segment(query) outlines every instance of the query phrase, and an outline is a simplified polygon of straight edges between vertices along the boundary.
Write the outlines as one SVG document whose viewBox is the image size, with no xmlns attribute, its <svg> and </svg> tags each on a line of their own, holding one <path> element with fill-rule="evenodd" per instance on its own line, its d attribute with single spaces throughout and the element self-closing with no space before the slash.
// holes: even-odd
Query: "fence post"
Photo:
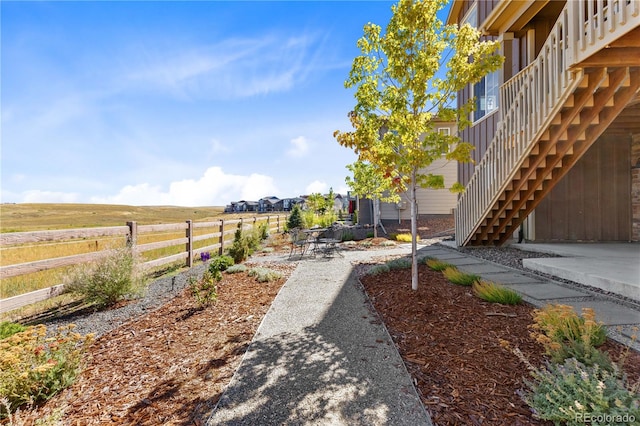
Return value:
<svg viewBox="0 0 640 426">
<path fill-rule="evenodd" d="M 221 220 L 220 223 L 220 234 L 221 232 L 220 239 L 220 243 L 219 254 L 221 257 L 224 253 L 224 241 L 225 237 L 224 232 L 224 220 Z"/>
<path fill-rule="evenodd" d="M 278 215 L 277 218 L 277 232 L 280 233 L 280 215 Z"/>
<path fill-rule="evenodd" d="M 187 225 L 186 234 L 187 241 L 186 245 L 187 257 L 187 267 L 193 267 L 193 224 L 192 220 L 186 220 Z"/>
<path fill-rule="evenodd" d="M 137 222 L 135 221 L 128 221 L 130 222 L 126 222 L 126 224 L 129 228 L 129 235 L 128 233 L 126 244 L 130 249 L 135 250 L 135 248 L 137 244 Z"/>
</svg>

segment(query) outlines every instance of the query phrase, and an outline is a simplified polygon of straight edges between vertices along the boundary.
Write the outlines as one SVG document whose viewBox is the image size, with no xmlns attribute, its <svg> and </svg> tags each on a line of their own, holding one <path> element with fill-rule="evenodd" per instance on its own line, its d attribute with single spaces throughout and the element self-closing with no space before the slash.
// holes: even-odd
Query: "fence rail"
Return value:
<svg viewBox="0 0 640 426">
<path fill-rule="evenodd" d="M 234 234 L 238 226 L 248 229 L 265 223 L 269 232 L 281 232 L 284 228 L 286 215 L 269 215 L 210 222 L 194 222 L 190 220 L 182 223 L 139 225 L 135 222 L 127 222 L 127 226 L 100 227 L 79 229 L 21 232 L 0 234 L 0 246 L 4 247 L 47 242 L 63 242 L 74 239 L 109 237 L 121 237 L 138 254 L 164 248 L 184 246 L 183 250 L 179 253 L 147 261 L 142 264 L 144 268 L 149 269 L 184 260 L 186 267 L 193 266 L 194 258 L 205 252 L 216 251 L 223 255 L 229 235 Z M 83 263 L 99 259 L 107 255 L 108 249 L 86 253 L 52 258 L 16 264 L 0 266 L 0 280 Z M 58 284 L 53 286 L 0 300 L 0 313 L 5 312 L 59 295 L 63 290 L 63 286 Z M 143 244 L 137 244 L 139 236 L 162 232 L 180 232 L 185 231 L 185 237 L 174 238 Z M 211 241 L 214 243 L 195 248 L 195 242 Z M 214 231 L 195 236 L 194 230 L 210 230 Z"/>
</svg>

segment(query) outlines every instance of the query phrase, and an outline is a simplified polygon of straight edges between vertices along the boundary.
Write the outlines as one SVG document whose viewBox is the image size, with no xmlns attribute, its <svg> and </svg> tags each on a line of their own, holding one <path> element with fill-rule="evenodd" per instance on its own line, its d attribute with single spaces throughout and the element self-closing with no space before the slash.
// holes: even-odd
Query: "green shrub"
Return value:
<svg viewBox="0 0 640 426">
<path fill-rule="evenodd" d="M 269 282 L 277 280 L 282 278 L 282 274 L 276 271 L 266 268 L 257 267 L 259 268 L 254 268 L 249 271 L 248 276 L 255 277 L 258 282 Z"/>
<path fill-rule="evenodd" d="M 595 321 L 595 312 L 590 308 L 584 308 L 580 317 L 571 306 L 558 304 L 551 304 L 542 309 L 536 309 L 533 313 L 534 323 L 531 327 L 533 337 L 545 347 L 546 352 L 554 362 L 563 362 L 565 358 L 576 357 L 580 362 L 590 365 L 597 364 L 604 368 L 611 370 L 611 361 L 596 348 L 606 342 L 606 331 L 603 325 Z"/>
<path fill-rule="evenodd" d="M 313 211 L 309 210 L 306 210 L 302 212 L 302 221 L 303 227 L 307 229 L 311 228 L 315 225 L 316 219 L 316 215 Z"/>
<path fill-rule="evenodd" d="M 547 368 L 533 370 L 532 375 L 535 380 L 531 382 L 525 381 L 529 390 L 522 395 L 524 401 L 535 410 L 535 415 L 541 419 L 553 421 L 556 425 L 563 424 L 575 426 L 589 424 L 626 425 L 633 424 L 640 419 L 640 404 L 638 384 L 630 388 L 618 371 L 612 372 L 603 369 L 598 365 L 586 366 L 574 358 L 568 358 L 561 364 L 549 364 Z"/>
<path fill-rule="evenodd" d="M 237 273 L 246 272 L 248 269 L 246 265 L 242 264 L 236 264 L 227 268 L 225 272 L 229 274 L 233 274 Z"/>
<path fill-rule="evenodd" d="M 366 237 L 367 238 L 374 238 L 375 234 L 372 230 L 371 232 L 367 232 Z"/>
<path fill-rule="evenodd" d="M 379 264 L 381 265 L 376 265 L 369 269 L 367 273 L 369 275 L 377 275 L 388 272 L 391 270 L 387 264 Z"/>
<path fill-rule="evenodd" d="M 303 223 L 300 206 L 296 204 L 292 209 L 291 213 L 287 219 L 287 229 L 290 230 L 297 228 L 303 228 Z"/>
<path fill-rule="evenodd" d="M 58 328 L 54 335 L 48 337 L 46 328 L 43 324 L 26 329 L 0 341 L 0 399 L 6 399 L 8 407 L 0 406 L 0 418 L 8 416 L 7 409 L 11 411 L 28 402 L 37 403 L 48 400 L 58 392 L 72 384 L 82 368 L 84 355 L 87 349 L 93 340 L 93 334 L 82 336 L 72 330 L 76 327 L 72 325 Z"/>
<path fill-rule="evenodd" d="M 403 258 L 399 258 L 390 260 L 386 262 L 386 264 L 390 270 L 411 269 L 412 265 L 412 263 L 411 259 L 404 257 Z"/>
<path fill-rule="evenodd" d="M 221 256 L 215 256 L 211 258 L 208 268 L 210 272 L 214 273 L 214 271 L 223 271 L 234 264 L 234 260 L 231 256 L 223 255 Z"/>
<path fill-rule="evenodd" d="M 359 243 L 354 242 L 356 241 L 349 241 L 344 243 L 350 243 L 346 245 L 354 244 L 358 244 L 363 247 L 368 248 L 373 246 L 373 243 L 370 241 L 364 240 Z"/>
<path fill-rule="evenodd" d="M 454 267 L 447 267 L 442 271 L 444 276 L 451 282 L 458 285 L 465 286 L 471 286 L 475 283 L 479 281 L 481 277 L 475 274 L 467 273 L 460 271 Z"/>
<path fill-rule="evenodd" d="M 20 324 L 6 321 L 2 321 L 4 322 L 0 322 L 0 340 L 7 338 L 17 333 L 25 331 L 27 327 Z"/>
<path fill-rule="evenodd" d="M 497 303 L 509 305 L 516 305 L 522 303 L 522 297 L 517 292 L 492 282 L 482 281 L 473 282 L 473 291 L 479 298 L 492 303 Z"/>
<path fill-rule="evenodd" d="M 266 240 L 269 236 L 268 227 L 266 223 L 262 223 L 264 224 L 259 225 L 258 231 L 260 236 L 260 240 L 262 241 Z"/>
<path fill-rule="evenodd" d="M 344 242 L 349 241 L 353 241 L 355 238 L 354 234 L 351 232 L 344 232 L 341 237 L 341 241 Z"/>
<path fill-rule="evenodd" d="M 87 301 L 101 307 L 109 306 L 126 297 L 139 294 L 142 289 L 143 281 L 138 266 L 137 261 L 130 248 L 120 248 L 113 250 L 105 257 L 96 261 L 77 266 L 70 274 L 65 277 L 65 291 L 79 294 L 85 297 Z"/>
<path fill-rule="evenodd" d="M 336 214 L 333 210 L 331 210 L 326 212 L 318 217 L 316 222 L 320 227 L 327 228 L 331 226 L 336 222 L 338 218 Z"/>
<path fill-rule="evenodd" d="M 446 262 L 444 262 L 434 258 L 428 258 L 425 263 L 429 268 L 435 271 L 443 271 L 448 268 L 455 268 L 454 266 Z"/>
<path fill-rule="evenodd" d="M 253 252 L 251 248 L 249 243 L 249 239 L 244 236 L 242 231 L 241 224 L 239 224 L 238 228 L 235 232 L 234 236 L 234 240 L 231 247 L 227 250 L 229 255 L 232 257 L 235 263 L 240 263 L 247 259 Z"/>
<path fill-rule="evenodd" d="M 201 308 L 212 305 L 217 299 L 217 283 L 221 280 L 222 276 L 220 271 L 214 269 L 213 273 L 209 270 L 205 271 L 202 276 L 198 279 L 194 277 L 189 277 L 189 285 L 193 296 L 198 304 Z"/>
<path fill-rule="evenodd" d="M 403 234 L 398 234 L 394 237 L 397 241 L 406 242 L 412 242 L 412 235 L 409 233 L 401 233 Z M 418 235 L 416 235 L 416 241 L 420 241 L 420 236 Z"/>
</svg>

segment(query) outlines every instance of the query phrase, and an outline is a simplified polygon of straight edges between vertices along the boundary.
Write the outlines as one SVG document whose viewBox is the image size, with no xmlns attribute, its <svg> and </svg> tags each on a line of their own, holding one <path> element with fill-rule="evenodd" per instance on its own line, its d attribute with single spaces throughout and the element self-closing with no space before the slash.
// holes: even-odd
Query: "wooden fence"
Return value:
<svg viewBox="0 0 640 426">
<path fill-rule="evenodd" d="M 238 226 L 246 230 L 265 223 L 269 232 L 281 232 L 284 228 L 286 214 L 276 216 L 257 216 L 245 218 L 210 222 L 194 222 L 190 220 L 183 223 L 139 225 L 135 222 L 129 222 L 124 226 L 102 227 L 78 229 L 8 233 L 0 234 L 0 246 L 5 247 L 31 243 L 56 242 L 80 239 L 108 237 L 123 237 L 136 254 L 169 247 L 185 247 L 180 253 L 147 261 L 142 264 L 145 270 L 184 260 L 186 267 L 193 266 L 194 258 L 205 252 L 223 254 L 231 239 L 227 236 L 234 234 Z M 9 278 L 89 262 L 103 257 L 108 254 L 108 250 L 46 259 L 12 265 L 0 266 L 0 281 Z M 63 289 L 63 284 L 57 285 L 0 300 L 0 313 L 5 312 L 59 295 Z M 136 243 L 141 235 L 162 232 L 180 232 L 184 230 L 184 237 L 142 244 Z M 201 241 L 216 243 L 195 248 L 195 243 Z M 202 233 L 210 230 L 215 232 Z"/>
</svg>

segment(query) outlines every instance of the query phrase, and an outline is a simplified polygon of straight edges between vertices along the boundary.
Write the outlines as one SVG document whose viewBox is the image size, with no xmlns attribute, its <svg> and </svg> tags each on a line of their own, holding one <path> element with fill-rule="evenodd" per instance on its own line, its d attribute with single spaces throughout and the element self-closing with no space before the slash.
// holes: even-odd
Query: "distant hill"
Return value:
<svg viewBox="0 0 640 426">
<path fill-rule="evenodd" d="M 224 207 L 188 207 L 166 206 L 137 206 L 94 204 L 50 204 L 46 203 L 40 204 L 21 203 L 17 204 L 0 204 L 0 232 L 12 232 L 109 226 L 118 226 L 125 225 L 127 221 L 135 221 L 140 224 L 173 223 L 189 220 L 200 221 L 214 220 L 223 214 Z"/>
</svg>

